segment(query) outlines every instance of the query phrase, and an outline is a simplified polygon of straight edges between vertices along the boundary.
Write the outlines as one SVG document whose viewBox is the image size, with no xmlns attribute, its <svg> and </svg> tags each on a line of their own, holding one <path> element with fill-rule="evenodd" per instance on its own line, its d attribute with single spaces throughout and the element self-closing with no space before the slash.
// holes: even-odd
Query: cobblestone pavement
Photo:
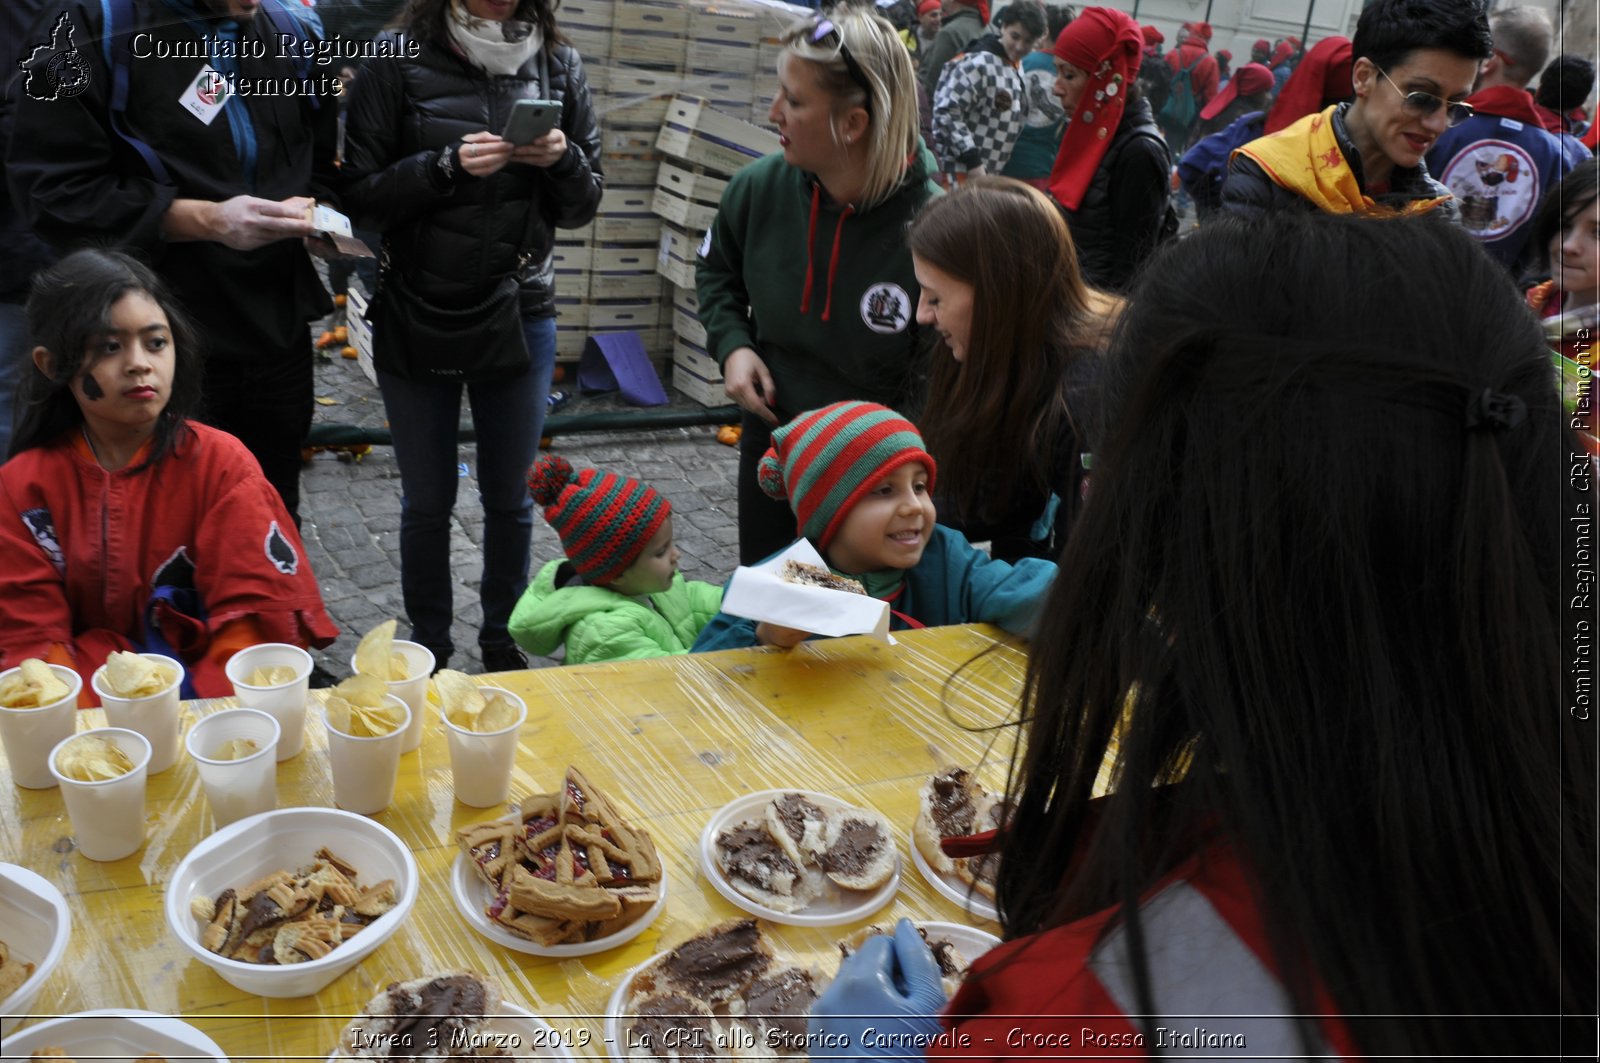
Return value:
<svg viewBox="0 0 1600 1063">
<path fill-rule="evenodd" d="M 377 445 L 360 461 L 336 452 L 314 453 L 302 474 L 302 533 L 330 615 L 342 631 L 337 642 L 314 656 L 335 678 L 349 675 L 349 661 L 360 635 L 386 618 L 400 618 L 402 638 L 407 632 L 399 579 L 400 479 L 392 448 Z M 715 426 L 640 432 L 580 433 L 556 438 L 553 450 L 569 458 L 575 467 L 595 465 L 637 477 L 661 491 L 673 503 L 676 542 L 682 552 L 681 569 L 686 578 L 721 583 L 738 563 L 735 500 L 736 449 L 715 442 Z M 473 674 L 482 671 L 477 645 L 483 514 L 471 476 L 476 467 L 476 447 L 464 443 L 459 454 L 465 469 L 453 520 L 451 556 L 455 623 L 451 636 L 457 650 L 451 666 Z M 335 357 L 318 359 L 315 421 L 372 427 L 386 424 L 381 396 L 354 361 Z M 532 553 L 533 570 L 562 552 L 556 534 L 536 512 Z M 631 409 L 614 398 L 578 396 L 560 411 L 564 414 Z M 675 407 L 700 408 L 670 389 Z M 533 666 L 549 666 L 559 661 L 535 658 Z M 571 380 L 555 387 L 573 392 Z"/>
</svg>

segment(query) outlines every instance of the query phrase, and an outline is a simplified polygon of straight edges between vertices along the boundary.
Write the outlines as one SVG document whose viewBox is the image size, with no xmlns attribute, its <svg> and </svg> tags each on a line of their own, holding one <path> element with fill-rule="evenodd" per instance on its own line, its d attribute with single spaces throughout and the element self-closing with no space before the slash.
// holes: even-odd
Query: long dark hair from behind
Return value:
<svg viewBox="0 0 1600 1063">
<path fill-rule="evenodd" d="M 942 272 L 975 288 L 966 361 L 957 362 L 942 339 L 933 357 L 926 407 L 918 422 L 939 465 L 942 498 L 966 521 L 999 519 L 1026 488 L 1049 492 L 1055 445 L 1072 416 L 1068 408 L 1069 365 L 1075 359 L 1089 356 L 1100 337 L 1101 319 L 1091 308 L 1107 301 L 1088 287 L 1079 269 L 1075 249 L 1060 211 L 1039 191 L 1011 178 L 988 176 L 968 180 L 957 192 L 932 200 L 913 222 L 908 239 L 911 252 Z"/>
<path fill-rule="evenodd" d="M 392 28 L 402 30 L 411 38 L 423 44 L 429 44 L 448 50 L 450 38 L 448 21 L 453 0 L 410 0 L 391 24 Z M 516 20 L 533 23 L 538 26 L 546 49 L 569 42 L 559 30 L 555 16 L 560 0 L 521 0 L 512 17 Z"/>
<path fill-rule="evenodd" d="M 155 428 L 154 443 L 146 465 L 154 464 L 171 452 L 183 436 L 185 420 L 197 412 L 201 400 L 202 362 L 196 334 L 176 300 L 151 269 L 131 256 L 114 250 L 84 249 L 72 253 L 40 271 L 34 277 L 26 307 L 29 344 L 49 351 L 52 371 L 48 376 L 29 361 L 19 393 L 19 420 L 11 445 L 11 455 L 45 444 L 83 423 L 82 412 L 70 383 L 93 364 L 111 327 L 111 308 L 128 293 L 143 293 L 156 302 L 167 316 L 175 361 L 170 397 Z"/>
<path fill-rule="evenodd" d="M 1007 785 L 1015 806 L 1001 854 L 997 894 L 1008 939 L 1114 908 L 1141 956 L 1140 895 L 1212 837 L 1227 839 L 1249 874 L 1279 977 L 1302 1015 L 1338 1010 L 1363 1056 L 1526 1056 L 1529 1025 L 1464 1017 L 1582 1013 L 1593 1007 L 1596 842 L 1594 737 L 1567 713 L 1581 689 L 1562 658 L 1563 631 L 1581 616 L 1562 594 L 1563 522 L 1578 503 L 1566 485 L 1567 432 L 1543 339 L 1512 284 L 1458 227 L 1428 219 L 1385 220 L 1281 212 L 1260 222 L 1222 221 L 1159 253 L 1138 282 L 1104 368 L 1107 435 L 1096 442 L 1093 492 L 1071 535 L 1032 646 L 1024 705 L 1028 741 Z M 1526 419 L 1500 430 L 1467 427 L 1484 389 L 1521 400 Z M 1090 808 L 1091 789 L 1115 733 L 1114 792 Z M 1155 1012 L 1147 964 L 1135 963 L 1139 1011 Z M 1376 312 L 1374 292 L 1405 292 L 1405 313 Z"/>
</svg>

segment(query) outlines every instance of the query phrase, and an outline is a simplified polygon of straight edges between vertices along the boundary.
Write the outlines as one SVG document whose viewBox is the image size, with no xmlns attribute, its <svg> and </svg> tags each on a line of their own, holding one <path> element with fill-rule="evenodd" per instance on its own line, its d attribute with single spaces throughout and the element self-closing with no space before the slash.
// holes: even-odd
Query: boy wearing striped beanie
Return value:
<svg viewBox="0 0 1600 1063">
<path fill-rule="evenodd" d="M 895 411 L 873 403 L 849 401 L 806 412 L 772 433 L 772 445 L 758 467 L 760 485 L 771 497 L 789 500 L 797 519 L 797 534 L 811 541 L 835 573 L 860 581 L 869 595 L 891 603 L 891 628 L 900 629 L 989 621 L 1018 634 L 1029 630 L 1057 569 L 1052 562 L 1026 558 L 1013 565 L 991 559 L 951 529 L 938 525 L 931 494 L 937 469 L 916 427 Z M 719 613 L 702 631 L 692 648 L 696 652 L 754 645 L 794 646 L 810 633 Z"/>
<path fill-rule="evenodd" d="M 720 608 L 721 590 L 708 583 L 684 580 L 677 570 L 670 502 L 649 486 L 628 477 L 592 469 L 575 471 L 564 458 L 552 455 L 541 458 L 529 472 L 530 493 L 561 540 L 566 557 L 545 564 L 517 604 L 509 624 L 511 636 L 528 653 L 548 656 L 565 644 L 565 663 L 572 664 L 684 654 L 706 623 Z"/>
</svg>

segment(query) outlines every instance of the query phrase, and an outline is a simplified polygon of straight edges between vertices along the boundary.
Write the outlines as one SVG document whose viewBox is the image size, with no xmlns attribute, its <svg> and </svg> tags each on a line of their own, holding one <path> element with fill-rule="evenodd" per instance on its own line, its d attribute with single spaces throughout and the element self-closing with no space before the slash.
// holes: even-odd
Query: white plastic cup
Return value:
<svg viewBox="0 0 1600 1063">
<path fill-rule="evenodd" d="M 312 656 L 305 650 L 292 644 L 266 643 L 249 647 L 234 654 L 224 667 L 240 705 L 265 711 L 278 722 L 280 729 L 276 757 L 279 763 L 296 755 L 302 750 L 309 692 L 309 679 L 313 666 Z M 289 682 L 266 686 L 253 686 L 245 681 L 260 667 L 292 667 L 296 677 Z"/>
<path fill-rule="evenodd" d="M 152 653 L 142 653 L 143 658 L 165 665 L 173 671 L 175 677 L 171 685 L 156 694 L 137 698 L 119 697 L 105 685 L 106 666 L 102 665 L 91 677 L 92 686 L 105 711 L 107 723 L 110 727 L 130 729 L 143 735 L 150 743 L 149 774 L 155 774 L 167 770 L 176 762 L 180 748 L 179 742 L 181 701 L 181 686 L 186 673 L 182 663 L 170 657 Z"/>
<path fill-rule="evenodd" d="M 407 663 L 407 679 L 387 681 L 387 692 L 405 702 L 412 715 L 401 748 L 401 753 L 408 753 L 417 749 L 422 743 L 424 721 L 426 717 L 426 693 L 428 680 L 434 671 L 435 657 L 428 648 L 418 643 L 404 640 L 393 640 L 393 651 L 403 655 Z M 352 672 L 358 671 L 353 654 L 350 665 Z"/>
<path fill-rule="evenodd" d="M 53 704 L 32 708 L 12 709 L 0 708 L 0 736 L 15 785 L 31 789 L 51 788 L 57 785 L 49 764 L 52 749 L 75 731 L 77 702 L 82 684 L 81 678 L 73 669 L 57 665 L 49 665 L 57 677 L 68 685 L 69 693 Z M 13 668 L 0 673 L 0 683 L 20 669 Z"/>
<path fill-rule="evenodd" d="M 512 770 L 521 726 L 526 719 L 527 709 L 523 699 L 504 689 L 484 687 L 480 691 L 485 695 L 496 694 L 506 698 L 518 711 L 516 722 L 497 732 L 482 733 L 465 730 L 440 713 L 446 728 L 456 801 L 468 806 L 480 808 L 496 806 L 506 801 L 510 791 Z"/>
<path fill-rule="evenodd" d="M 134 762 L 133 770 L 117 778 L 87 782 L 65 777 L 57 768 L 57 756 L 66 745 L 82 735 L 65 738 L 51 750 L 47 764 L 59 787 L 74 830 L 78 849 L 86 858 L 97 861 L 119 860 L 137 851 L 145 843 L 145 793 L 152 748 L 147 736 L 129 729 L 106 727 L 83 732 L 112 743 Z"/>
<path fill-rule="evenodd" d="M 190 729 L 186 739 L 187 752 L 195 761 L 217 829 L 242 818 L 276 808 L 276 751 L 281 731 L 278 721 L 267 712 L 253 708 L 238 708 L 216 712 L 203 718 Z M 247 739 L 255 742 L 257 751 L 241 759 L 219 760 L 215 755 L 224 744 L 235 739 Z"/>
<path fill-rule="evenodd" d="M 399 760 L 410 722 L 410 709 L 403 700 L 391 693 L 384 697 L 405 709 L 408 718 L 394 731 L 379 737 L 355 737 L 339 731 L 324 717 L 336 803 L 339 808 L 364 815 L 372 815 L 382 811 L 391 803 L 396 785 Z"/>
</svg>

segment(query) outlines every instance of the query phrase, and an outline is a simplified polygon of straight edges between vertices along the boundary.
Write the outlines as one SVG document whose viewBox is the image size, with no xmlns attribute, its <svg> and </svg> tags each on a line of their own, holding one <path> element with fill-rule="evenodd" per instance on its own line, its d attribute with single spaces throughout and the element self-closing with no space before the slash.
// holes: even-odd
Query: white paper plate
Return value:
<svg viewBox="0 0 1600 1063">
<path fill-rule="evenodd" d="M 604 1032 L 610 1057 L 616 1063 L 629 1063 L 623 1037 L 624 1013 L 633 982 L 638 972 L 667 955 L 672 950 L 667 950 L 653 956 L 628 971 L 617 984 L 606 1005 Z M 916 921 L 931 936 L 948 938 L 963 953 L 969 964 L 1001 942 L 997 936 L 966 925 L 944 922 Z M 779 956 L 780 964 L 793 963 Z"/>
<path fill-rule="evenodd" d="M 517 1005 L 502 1001 L 499 1013 L 487 1022 L 487 1032 L 507 1039 L 502 1043 L 513 1059 L 574 1060 L 568 1043 L 575 1043 L 576 1030 L 563 1034 L 529 1011 Z M 326 1058 L 331 1063 L 338 1058 L 337 1049 Z"/>
<path fill-rule="evenodd" d="M 49 1046 L 59 1047 L 71 1058 L 84 1059 L 99 1058 L 108 1063 L 134 1060 L 148 1051 L 169 1058 L 211 1059 L 221 1063 L 228 1063 L 228 1058 L 220 1047 L 194 1027 L 180 1020 L 148 1011 L 128 1009 L 103 1009 L 82 1012 L 38 1023 L 11 1034 L 5 1040 L 3 1059 L 28 1059 L 33 1051 Z"/>
<path fill-rule="evenodd" d="M 717 864 L 715 856 L 715 839 L 721 831 L 744 821 L 761 821 L 763 807 L 782 794 L 799 793 L 828 812 L 856 807 L 836 797 L 812 791 L 782 789 L 764 791 L 739 798 L 722 807 L 712 818 L 701 835 L 699 853 L 702 872 L 720 894 L 741 909 L 778 924 L 813 927 L 843 925 L 865 918 L 890 902 L 898 889 L 901 873 L 898 838 L 890 831 L 890 840 L 895 846 L 895 868 L 889 879 L 878 889 L 871 891 L 844 890 L 829 883 L 823 895 L 800 911 L 789 913 L 767 907 L 739 892 L 727 879 Z"/>
<path fill-rule="evenodd" d="M 929 937 L 947 939 L 959 950 L 970 965 L 979 957 L 1001 943 L 1001 939 L 992 933 L 964 924 L 948 922 L 913 920 L 914 924 L 924 930 Z M 894 926 L 890 924 L 883 927 L 885 933 L 892 934 Z"/>
<path fill-rule="evenodd" d="M 36 965 L 33 973 L 8 996 L 0 1000 L 0 1039 L 4 1038 L 22 1021 L 18 1016 L 28 1014 L 45 982 L 53 972 L 64 954 L 71 932 L 70 910 L 64 897 L 52 883 L 30 870 L 8 863 L 0 863 L 0 923 L 13 958 Z"/>
<path fill-rule="evenodd" d="M 973 889 L 956 875 L 945 876 L 936 872 L 926 860 L 914 843 L 911 848 L 914 866 L 934 890 L 953 903 L 975 916 L 993 922 L 998 922 L 998 913 L 993 901 Z"/>
<path fill-rule="evenodd" d="M 512 950 L 539 956 L 565 958 L 588 956 L 609 950 L 633 940 L 652 924 L 663 908 L 667 893 L 666 876 L 664 865 L 659 885 L 659 898 L 635 922 L 611 935 L 588 942 L 545 946 L 515 934 L 485 914 L 485 907 L 494 900 L 493 892 L 477 873 L 468 854 L 461 852 L 452 866 L 451 888 L 458 910 L 471 927 L 485 937 Z"/>
</svg>

